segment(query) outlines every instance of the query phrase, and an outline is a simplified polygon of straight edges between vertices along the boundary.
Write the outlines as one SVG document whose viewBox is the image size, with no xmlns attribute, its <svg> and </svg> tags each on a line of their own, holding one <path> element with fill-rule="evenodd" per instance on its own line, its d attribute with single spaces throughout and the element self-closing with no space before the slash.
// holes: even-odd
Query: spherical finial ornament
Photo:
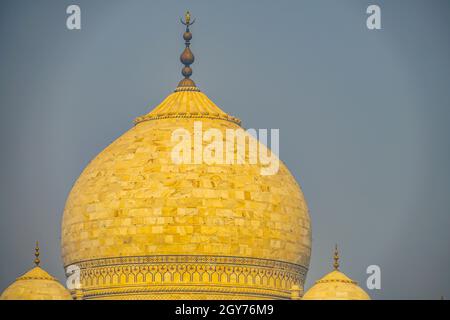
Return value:
<svg viewBox="0 0 450 320">
<path fill-rule="evenodd" d="M 35 254 L 34 253 L 35 257 L 35 258 L 34 262 L 36 266 L 39 266 L 40 262 L 39 255 L 40 257 L 40 253 L 39 250 L 40 250 L 38 241 L 36 241 Z"/>
<path fill-rule="evenodd" d="M 185 78 L 189 78 L 192 74 L 192 70 L 189 66 L 185 66 L 182 70 L 182 74 Z"/>
<path fill-rule="evenodd" d="M 185 33 L 184 31 L 183 38 L 185 41 L 190 41 L 192 38 L 192 33 L 190 31 L 186 31 Z"/>
</svg>

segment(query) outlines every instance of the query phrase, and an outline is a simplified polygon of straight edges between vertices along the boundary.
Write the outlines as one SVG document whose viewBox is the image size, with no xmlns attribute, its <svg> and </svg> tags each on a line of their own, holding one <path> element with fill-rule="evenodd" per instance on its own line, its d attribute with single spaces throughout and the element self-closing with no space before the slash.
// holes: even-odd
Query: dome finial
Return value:
<svg viewBox="0 0 450 320">
<path fill-rule="evenodd" d="M 40 242 L 36 241 L 35 254 L 34 253 L 35 257 L 35 258 L 34 262 L 36 266 L 39 266 L 40 262 L 39 255 L 40 257 L 40 252 L 39 243 Z"/>
<path fill-rule="evenodd" d="M 192 70 L 190 66 L 194 61 L 194 56 L 190 48 L 190 41 L 192 38 L 192 34 L 188 28 L 195 23 L 195 19 L 191 21 L 191 16 L 188 10 L 185 15 L 184 20 L 180 19 L 181 23 L 187 27 L 183 35 L 183 39 L 185 40 L 185 48 L 183 52 L 180 57 L 181 63 L 185 65 L 182 69 L 182 75 L 185 77 L 179 83 L 176 91 L 199 91 L 194 82 L 190 77 L 192 74 Z"/>
<path fill-rule="evenodd" d="M 335 246 L 334 254 L 334 258 L 333 256 L 334 261 L 333 266 L 335 270 L 339 270 L 339 257 L 340 259 L 338 249 L 337 243 Z"/>
<path fill-rule="evenodd" d="M 195 20 L 191 23 L 190 22 L 190 12 L 188 11 L 186 11 L 185 16 L 185 21 L 181 20 L 181 23 L 187 26 L 187 29 L 190 25 L 194 24 Z"/>
</svg>

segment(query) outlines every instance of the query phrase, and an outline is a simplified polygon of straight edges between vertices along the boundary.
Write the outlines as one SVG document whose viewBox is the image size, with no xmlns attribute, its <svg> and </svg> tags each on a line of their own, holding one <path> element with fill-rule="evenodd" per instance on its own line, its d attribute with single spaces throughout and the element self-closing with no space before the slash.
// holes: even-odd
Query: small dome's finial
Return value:
<svg viewBox="0 0 450 320">
<path fill-rule="evenodd" d="M 190 24 L 191 26 L 190 19 L 190 12 L 188 11 L 186 11 L 185 16 L 185 21 L 182 21 L 181 19 L 182 24 L 186 25 L 188 28 Z M 195 20 L 191 23 L 193 24 L 195 21 Z"/>
<path fill-rule="evenodd" d="M 334 258 L 333 256 L 334 260 L 333 266 L 335 270 L 338 270 L 339 268 L 339 255 L 338 248 L 337 244 L 335 245 Z"/>
<path fill-rule="evenodd" d="M 40 250 L 38 241 L 36 241 L 35 254 L 34 253 L 35 257 L 35 258 L 34 262 L 36 266 L 39 266 L 40 262 L 39 255 L 40 257 L 40 253 L 39 250 Z"/>
<path fill-rule="evenodd" d="M 190 66 L 195 60 L 194 56 L 190 48 L 190 42 L 192 38 L 192 34 L 188 28 L 195 23 L 195 19 L 191 21 L 191 16 L 188 10 L 185 15 L 184 21 L 180 19 L 181 23 L 187 27 L 183 35 L 183 39 L 185 40 L 185 48 L 183 52 L 180 57 L 181 63 L 185 65 L 182 70 L 182 75 L 185 77 L 179 83 L 176 91 L 189 90 L 198 91 L 194 82 L 190 77 L 192 74 L 192 70 Z"/>
</svg>

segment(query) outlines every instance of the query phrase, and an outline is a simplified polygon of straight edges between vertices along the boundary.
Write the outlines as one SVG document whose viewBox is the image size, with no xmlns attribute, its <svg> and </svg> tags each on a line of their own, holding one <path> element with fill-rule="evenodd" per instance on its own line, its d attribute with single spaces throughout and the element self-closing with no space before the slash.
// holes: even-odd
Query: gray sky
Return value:
<svg viewBox="0 0 450 320">
<path fill-rule="evenodd" d="M 147 112 L 172 91 L 181 78 L 179 56 L 183 48 L 179 18 L 187 8 L 197 20 L 193 28 L 192 49 L 196 57 L 193 78 L 201 89 L 226 112 L 242 119 L 246 128 L 280 128 L 280 155 L 303 188 L 311 213 L 313 233 L 312 258 L 306 288 L 331 269 L 333 244 L 337 242 L 341 247 L 342 270 L 365 287 L 366 267 L 374 263 L 382 268 L 382 289 L 368 292 L 374 298 L 394 299 L 450 297 L 450 118 L 450 1 L 317 1 L 271 1 L 267 0 L 223 1 L 55 1 L 2 1 L 0 12 L 0 187 L 0 262 L 0 291 L 32 266 L 34 241 L 41 241 L 43 267 L 63 280 L 62 262 L 60 256 L 60 222 L 65 201 L 73 183 L 90 160 L 131 126 L 134 118 Z M 66 6 L 76 3 L 82 8 L 82 31 L 66 30 Z M 379 4 L 382 11 L 382 30 L 371 31 L 366 28 L 366 9 L 369 4 Z"/>
</svg>

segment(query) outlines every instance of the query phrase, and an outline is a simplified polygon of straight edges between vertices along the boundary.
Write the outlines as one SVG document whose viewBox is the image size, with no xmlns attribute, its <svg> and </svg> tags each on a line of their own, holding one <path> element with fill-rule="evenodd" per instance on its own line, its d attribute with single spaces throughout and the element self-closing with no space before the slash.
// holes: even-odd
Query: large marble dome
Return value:
<svg viewBox="0 0 450 320">
<path fill-rule="evenodd" d="M 62 255 L 65 267 L 76 265 L 81 269 L 81 288 L 78 293 L 84 299 L 286 299 L 291 296 L 293 287 L 302 289 L 309 265 L 311 246 L 311 231 L 308 210 L 302 191 L 292 175 L 281 161 L 278 172 L 271 175 L 261 175 L 261 163 L 227 164 L 176 164 L 170 155 L 176 143 L 171 134 L 180 127 L 193 132 L 195 122 L 201 122 L 203 130 L 216 129 L 225 134 L 226 129 L 240 129 L 240 120 L 225 113 L 200 91 L 190 77 L 192 73 L 190 66 L 195 59 L 190 49 L 191 34 L 188 26 L 192 24 L 188 15 L 185 20 L 186 28 L 184 35 L 187 47 L 181 56 L 184 78 L 170 95 L 150 113 L 136 119 L 134 126 L 94 158 L 84 170 L 74 185 L 67 200 L 62 221 Z M 256 142 L 259 148 L 266 148 L 262 143 Z"/>
</svg>

